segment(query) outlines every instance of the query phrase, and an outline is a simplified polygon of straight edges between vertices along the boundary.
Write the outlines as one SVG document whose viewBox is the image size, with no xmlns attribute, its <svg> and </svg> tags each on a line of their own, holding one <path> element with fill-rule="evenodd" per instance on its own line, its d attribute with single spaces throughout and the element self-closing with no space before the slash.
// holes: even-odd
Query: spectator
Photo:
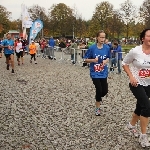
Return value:
<svg viewBox="0 0 150 150">
<path fill-rule="evenodd" d="M 49 40 L 50 53 L 50 57 L 48 58 L 56 60 L 56 58 L 54 54 L 54 50 L 55 42 L 52 36 L 51 36 Z"/>
</svg>

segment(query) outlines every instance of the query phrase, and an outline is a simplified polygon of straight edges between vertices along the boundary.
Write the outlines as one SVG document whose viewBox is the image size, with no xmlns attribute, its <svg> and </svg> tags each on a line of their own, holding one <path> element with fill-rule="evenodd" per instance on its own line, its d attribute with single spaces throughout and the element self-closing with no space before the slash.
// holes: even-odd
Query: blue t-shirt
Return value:
<svg viewBox="0 0 150 150">
<path fill-rule="evenodd" d="M 6 39 L 2 41 L 1 45 L 4 46 L 9 46 L 6 48 L 4 48 L 4 54 L 14 54 L 14 49 L 13 51 L 14 47 L 14 41 L 11 39 Z"/>
<path fill-rule="evenodd" d="M 84 59 L 96 59 L 94 58 L 98 57 L 98 63 L 90 63 L 90 74 L 91 78 L 107 78 L 108 76 L 108 67 L 107 65 L 103 66 L 102 64 L 103 60 L 107 60 L 105 59 L 110 58 L 110 48 L 105 44 L 103 44 L 103 48 L 102 49 L 98 49 L 97 46 L 97 44 L 95 44 L 91 46 L 90 47 L 85 54 Z"/>
</svg>

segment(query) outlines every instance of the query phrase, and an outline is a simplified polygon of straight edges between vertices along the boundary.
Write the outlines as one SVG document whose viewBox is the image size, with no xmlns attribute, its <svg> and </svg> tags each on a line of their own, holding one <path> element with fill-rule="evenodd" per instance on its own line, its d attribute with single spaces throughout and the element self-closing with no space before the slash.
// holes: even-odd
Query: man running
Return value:
<svg viewBox="0 0 150 150">
<path fill-rule="evenodd" d="M 9 70 L 9 66 L 10 64 L 8 63 L 11 63 L 12 71 L 13 74 L 14 72 L 14 42 L 11 38 L 11 36 L 8 32 L 6 35 L 7 37 L 8 38 L 3 40 L 1 46 L 2 44 L 2 48 L 4 48 L 4 54 L 6 58 L 7 70 Z"/>
</svg>

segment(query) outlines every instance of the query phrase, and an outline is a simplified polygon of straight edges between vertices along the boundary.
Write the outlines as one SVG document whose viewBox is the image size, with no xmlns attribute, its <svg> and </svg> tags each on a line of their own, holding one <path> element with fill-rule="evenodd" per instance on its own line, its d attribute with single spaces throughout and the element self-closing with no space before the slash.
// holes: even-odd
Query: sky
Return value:
<svg viewBox="0 0 150 150">
<path fill-rule="evenodd" d="M 0 0 L 0 5 L 4 6 L 7 10 L 8 11 L 12 13 L 11 18 L 11 20 L 15 20 L 20 18 L 21 14 L 21 4 L 25 4 L 28 7 L 30 7 L 36 4 L 37 4 L 42 7 L 43 7 L 48 11 L 49 8 L 54 4 L 64 3 L 65 4 L 71 8 L 76 8 L 78 14 L 82 16 L 82 19 L 88 20 L 91 19 L 93 14 L 95 10 L 96 5 L 99 4 L 104 1 L 108 1 L 110 3 L 114 6 L 114 9 L 118 9 L 120 8 L 120 4 L 125 2 L 125 0 L 9 0 L 9 2 L 6 0 Z M 144 0 L 130 0 L 134 6 L 135 5 L 137 7 L 141 6 Z"/>
</svg>

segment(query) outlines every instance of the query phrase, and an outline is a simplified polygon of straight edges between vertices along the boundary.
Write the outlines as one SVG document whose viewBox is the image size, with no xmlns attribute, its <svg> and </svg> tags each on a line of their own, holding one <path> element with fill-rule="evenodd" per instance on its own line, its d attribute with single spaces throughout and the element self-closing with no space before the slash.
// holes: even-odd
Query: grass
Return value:
<svg viewBox="0 0 150 150">
<path fill-rule="evenodd" d="M 130 50 L 136 46 L 138 45 L 122 45 L 122 51 L 126 53 Z"/>
</svg>

